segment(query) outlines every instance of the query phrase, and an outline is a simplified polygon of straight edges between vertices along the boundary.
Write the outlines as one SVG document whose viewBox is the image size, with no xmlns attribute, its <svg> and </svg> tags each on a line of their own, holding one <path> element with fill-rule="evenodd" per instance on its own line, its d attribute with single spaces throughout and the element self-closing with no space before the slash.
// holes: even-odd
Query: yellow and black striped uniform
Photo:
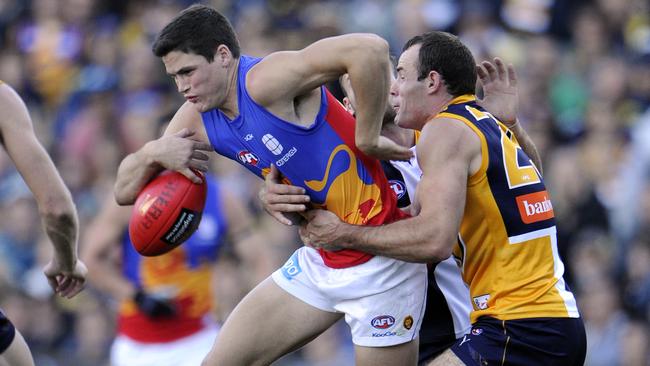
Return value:
<svg viewBox="0 0 650 366">
<path fill-rule="evenodd" d="M 481 139 L 482 162 L 479 170 L 468 179 L 466 204 L 461 224 L 458 243 L 453 252 L 461 268 L 464 280 L 470 288 L 473 310 L 471 316 L 472 324 L 481 316 L 489 316 L 502 320 L 548 317 L 578 318 L 579 314 L 573 294 L 567 288 L 563 278 L 564 266 L 558 255 L 556 225 L 552 205 L 541 175 L 530 159 L 522 150 L 512 132 L 504 125 L 478 105 L 473 94 L 455 98 L 437 117 L 456 119 L 472 129 Z"/>
</svg>

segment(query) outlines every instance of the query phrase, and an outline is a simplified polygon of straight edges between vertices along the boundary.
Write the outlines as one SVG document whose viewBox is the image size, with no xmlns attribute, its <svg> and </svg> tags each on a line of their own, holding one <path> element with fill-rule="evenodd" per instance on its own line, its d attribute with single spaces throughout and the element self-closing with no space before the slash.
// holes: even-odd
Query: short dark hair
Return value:
<svg viewBox="0 0 650 366">
<path fill-rule="evenodd" d="M 477 77 L 475 60 L 469 49 L 462 43 L 458 37 L 449 33 L 440 31 L 431 31 L 411 38 L 404 46 L 403 51 L 404 51 L 417 44 L 421 45 L 418 56 L 418 81 L 426 78 L 430 71 L 435 71 L 441 74 L 449 93 L 453 96 L 457 96 L 475 93 Z"/>
<path fill-rule="evenodd" d="M 180 12 L 158 35 L 152 47 L 153 53 L 158 57 L 163 57 L 173 51 L 178 51 L 200 55 L 206 58 L 208 62 L 212 62 L 217 47 L 222 44 L 227 46 L 235 58 L 240 57 L 240 47 L 237 37 L 231 24 L 226 17 L 213 8 L 204 5 L 194 4 Z"/>
</svg>

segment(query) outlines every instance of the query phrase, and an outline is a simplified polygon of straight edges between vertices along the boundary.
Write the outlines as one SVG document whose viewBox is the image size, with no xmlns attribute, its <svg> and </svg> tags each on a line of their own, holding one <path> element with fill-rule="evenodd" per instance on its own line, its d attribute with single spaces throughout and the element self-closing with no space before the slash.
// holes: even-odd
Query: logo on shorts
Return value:
<svg viewBox="0 0 650 366">
<path fill-rule="evenodd" d="M 298 259 L 297 252 L 295 252 L 286 262 L 281 269 L 282 274 L 289 280 L 290 280 L 297 275 L 302 272 Z"/>
<path fill-rule="evenodd" d="M 488 294 L 479 296 L 473 298 L 473 301 L 476 306 L 479 310 L 484 310 L 488 308 L 488 302 L 490 298 L 490 294 Z"/>
<path fill-rule="evenodd" d="M 410 316 L 405 317 L 403 321 L 403 326 L 405 329 L 410 330 L 413 325 L 413 317 L 409 315 Z"/>
<path fill-rule="evenodd" d="M 472 328 L 471 333 L 472 335 L 476 335 L 477 336 L 483 333 L 483 329 L 479 328 Z"/>
<path fill-rule="evenodd" d="M 396 332 L 390 331 L 386 331 L 388 332 L 380 333 L 372 333 L 372 337 L 385 337 L 396 336 L 397 334 Z"/>
<path fill-rule="evenodd" d="M 389 315 L 383 315 L 375 317 L 371 320 L 371 324 L 374 328 L 379 329 L 387 329 L 391 327 L 395 324 L 395 318 Z"/>
</svg>

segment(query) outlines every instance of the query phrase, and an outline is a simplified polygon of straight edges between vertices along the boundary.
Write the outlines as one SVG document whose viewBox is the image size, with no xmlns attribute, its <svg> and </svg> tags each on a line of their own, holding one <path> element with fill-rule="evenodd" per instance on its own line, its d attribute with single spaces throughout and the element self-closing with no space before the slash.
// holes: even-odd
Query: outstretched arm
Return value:
<svg viewBox="0 0 650 366">
<path fill-rule="evenodd" d="M 178 171 L 197 184 L 201 182 L 201 178 L 190 169 L 207 172 L 208 158 L 206 152 L 213 151 L 212 147 L 209 143 L 199 113 L 187 103 L 179 109 L 161 138 L 149 142 L 137 151 L 127 156 L 119 165 L 115 186 L 115 199 L 119 205 L 129 205 L 134 203 L 137 196 L 143 187 L 151 178 L 164 169 L 168 169 Z"/>
<path fill-rule="evenodd" d="M 122 238 L 126 231 L 132 208 L 118 206 L 112 196 L 105 199 L 101 210 L 89 224 L 82 239 L 82 247 L 81 256 L 90 267 L 88 276 L 91 283 L 98 289 L 107 293 L 117 300 L 124 300 L 135 297 L 136 288 L 124 277 L 119 269 L 119 264 L 112 260 L 119 257 L 118 253 Z"/>
<path fill-rule="evenodd" d="M 517 117 L 518 107 L 518 101 L 517 78 L 516 73 L 512 64 L 505 65 L 500 58 L 495 58 L 493 62 L 484 61 L 479 65 L 477 65 L 477 73 L 482 85 L 484 93 L 484 98 L 478 102 L 486 109 L 502 122 L 514 133 L 517 140 L 522 149 L 531 159 L 541 173 L 542 171 L 542 165 L 541 158 L 532 140 L 518 121 Z"/>
<path fill-rule="evenodd" d="M 356 98 L 356 119 L 355 142 L 358 148 L 369 155 L 388 160 L 407 160 L 411 155 L 410 151 L 385 138 L 380 138 L 381 123 L 386 106 L 390 82 L 390 62 L 387 41 L 373 34 L 348 34 L 340 36 L 322 39 L 299 51 L 288 51 L 272 53 L 251 69 L 246 80 L 248 91 L 257 102 L 268 108 L 278 104 L 291 106 L 295 99 L 307 95 L 325 83 L 336 79 L 347 72 Z"/>
<path fill-rule="evenodd" d="M 0 109 L 3 113 L 0 117 L 0 131 L 7 152 L 35 197 L 44 228 L 54 247 L 53 259 L 43 269 L 50 285 L 57 294 L 68 298 L 72 297 L 82 290 L 85 282 L 86 267 L 77 257 L 77 246 L 78 224 L 77 212 L 70 193 L 56 169 L 51 159 L 35 135 L 30 117 L 25 105 L 13 89 L 5 85 L 0 85 Z"/>
</svg>

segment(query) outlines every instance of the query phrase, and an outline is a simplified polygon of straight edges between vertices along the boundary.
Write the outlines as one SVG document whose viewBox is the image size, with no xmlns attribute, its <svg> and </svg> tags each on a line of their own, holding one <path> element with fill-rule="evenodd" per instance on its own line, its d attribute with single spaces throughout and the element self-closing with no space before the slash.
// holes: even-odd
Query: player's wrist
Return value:
<svg viewBox="0 0 650 366">
<path fill-rule="evenodd" d="M 357 231 L 353 230 L 356 226 L 341 222 L 336 230 L 337 236 L 334 241 L 337 247 L 344 249 L 350 249 L 354 247 L 354 243 L 358 241 L 358 238 L 356 237 Z"/>
<path fill-rule="evenodd" d="M 157 158 L 156 149 L 157 140 L 153 140 L 146 143 L 141 150 L 137 153 L 139 159 L 145 166 L 155 168 L 161 168 L 162 166 Z"/>
<path fill-rule="evenodd" d="M 60 250 L 59 248 L 55 247 L 51 262 L 54 267 L 67 272 L 73 272 L 78 259 L 76 253 L 70 251 L 69 248 L 64 248 L 64 250 Z"/>
<path fill-rule="evenodd" d="M 508 128 L 514 132 L 517 129 L 521 127 L 520 122 L 518 118 L 515 118 L 513 123 L 513 121 L 508 122 L 508 125 L 507 123 Z"/>
</svg>

